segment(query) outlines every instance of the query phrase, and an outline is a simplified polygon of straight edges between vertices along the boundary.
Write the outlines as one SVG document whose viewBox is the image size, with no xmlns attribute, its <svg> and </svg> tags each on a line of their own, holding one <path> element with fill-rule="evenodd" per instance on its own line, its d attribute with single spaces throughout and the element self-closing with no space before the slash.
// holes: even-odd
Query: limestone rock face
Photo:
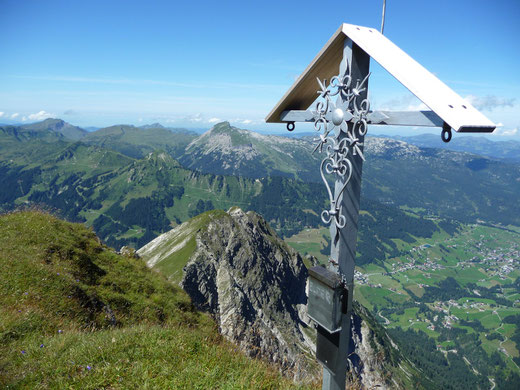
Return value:
<svg viewBox="0 0 520 390">
<path fill-rule="evenodd" d="M 303 335 L 308 326 L 302 319 L 299 313 L 306 303 L 305 285 L 307 276 L 307 271 L 302 258 L 277 237 L 275 233 L 263 219 L 253 212 L 244 213 L 240 208 L 233 208 L 227 213 L 228 217 L 210 221 L 206 228 L 197 234 L 195 251 L 184 268 L 184 274 L 181 285 L 198 308 L 212 313 L 219 325 L 221 334 L 234 342 L 251 357 L 260 356 L 278 364 L 284 369 L 294 370 L 295 376 L 300 377 L 314 364 L 309 357 L 314 344 Z"/>
<path fill-rule="evenodd" d="M 356 302 L 354 305 L 351 326 L 351 338 L 350 342 L 351 348 L 354 352 L 349 356 L 351 382 L 359 385 L 360 388 L 371 389 L 398 389 L 407 387 L 399 376 L 394 375 L 396 370 L 400 372 L 401 376 L 408 376 L 411 380 L 411 376 L 400 364 L 401 357 L 397 346 L 390 338 L 382 326 L 377 323 L 368 310 Z"/>
</svg>

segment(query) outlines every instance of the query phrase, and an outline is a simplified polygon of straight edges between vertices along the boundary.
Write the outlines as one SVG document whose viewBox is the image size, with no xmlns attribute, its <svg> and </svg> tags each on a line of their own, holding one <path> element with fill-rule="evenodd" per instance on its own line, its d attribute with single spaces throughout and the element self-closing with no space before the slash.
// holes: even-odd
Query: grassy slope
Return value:
<svg viewBox="0 0 520 390">
<path fill-rule="evenodd" d="M 128 125 L 117 125 L 104 128 L 88 134 L 84 137 L 83 142 L 100 146 L 119 152 L 133 158 L 141 158 L 158 149 L 165 150 L 175 158 L 182 154 L 185 148 L 196 136 L 196 134 L 188 131 L 183 131 L 173 132 L 167 129 L 161 128 L 153 128 L 143 129 Z"/>
<path fill-rule="evenodd" d="M 326 264 L 328 257 L 320 252 L 322 250 L 327 246 L 330 235 L 329 230 L 326 228 L 313 229 L 307 228 L 292 236 L 285 238 L 285 241 L 294 249 L 298 251 L 303 255 L 309 254 L 318 258 L 319 261 Z"/>
<path fill-rule="evenodd" d="M 152 267 L 160 272 L 167 277 L 170 282 L 177 284 L 181 282 L 183 275 L 183 269 L 197 248 L 196 239 L 197 234 L 200 230 L 205 229 L 211 221 L 224 218 L 231 218 L 224 210 L 212 210 L 201 214 L 189 220 L 178 227 L 158 237 L 139 250 L 138 252 L 142 259 L 148 263 L 152 258 L 161 260 L 154 260 Z"/>
<path fill-rule="evenodd" d="M 51 131 L 37 132 L 25 130 L 14 126 L 5 126 L 0 128 L 0 161 L 21 164 L 29 164 L 36 161 L 40 161 L 66 147 L 69 143 L 59 134 Z"/>
<path fill-rule="evenodd" d="M 134 160 L 117 152 L 95 146 L 87 145 L 81 142 L 77 142 L 67 146 L 42 163 L 38 162 L 32 165 L 41 168 L 47 172 L 64 175 L 69 174 L 75 174 L 84 178 L 88 178 L 118 169 L 128 165 Z"/>
<path fill-rule="evenodd" d="M 246 358 L 220 338 L 213 322 L 208 316 L 194 311 L 186 294 L 146 267 L 140 259 L 117 255 L 111 249 L 100 244 L 95 235 L 82 225 L 67 223 L 40 212 L 18 212 L 0 216 L 0 342 L 0 385 L 9 388 L 188 388 L 192 389 L 223 388 L 291 388 L 296 386 L 281 377 L 273 368 L 262 362 Z"/>
</svg>

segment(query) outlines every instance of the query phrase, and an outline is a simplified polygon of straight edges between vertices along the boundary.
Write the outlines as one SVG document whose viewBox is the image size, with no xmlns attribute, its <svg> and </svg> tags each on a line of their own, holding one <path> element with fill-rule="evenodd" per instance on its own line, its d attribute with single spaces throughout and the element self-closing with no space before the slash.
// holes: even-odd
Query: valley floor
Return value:
<svg viewBox="0 0 520 390">
<path fill-rule="evenodd" d="M 450 353 L 460 355 L 471 370 L 478 372 L 480 368 L 491 364 L 480 350 L 476 351 L 471 344 L 481 349 L 495 360 L 499 352 L 500 359 L 509 371 L 520 373 L 520 230 L 516 227 L 505 228 L 476 224 L 460 226 L 457 232 L 449 234 L 444 231 L 437 232 L 430 238 L 421 238 L 410 244 L 400 240 L 394 240 L 402 255 L 357 267 L 355 275 L 355 299 L 371 310 L 386 327 L 397 331 L 420 330 L 434 340 L 436 349 L 446 356 Z M 327 258 L 324 254 L 328 233 L 327 229 L 309 229 L 287 239 L 288 244 L 302 253 L 316 256 L 320 262 L 325 263 Z"/>
</svg>

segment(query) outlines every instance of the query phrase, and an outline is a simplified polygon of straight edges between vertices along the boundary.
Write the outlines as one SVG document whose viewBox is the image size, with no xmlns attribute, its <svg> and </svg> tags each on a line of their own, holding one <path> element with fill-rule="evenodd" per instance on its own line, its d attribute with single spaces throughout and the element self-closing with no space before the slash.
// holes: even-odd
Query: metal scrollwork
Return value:
<svg viewBox="0 0 520 390">
<path fill-rule="evenodd" d="M 338 206 L 340 197 L 347 185 L 352 173 L 352 164 L 347 157 L 349 150 L 347 143 L 349 139 L 345 138 L 338 141 L 337 137 L 327 137 L 326 142 L 330 142 L 327 148 L 327 156 L 322 161 L 320 169 L 323 182 L 324 182 L 330 199 L 330 210 L 324 210 L 321 215 L 321 218 L 324 223 L 330 224 L 333 220 L 339 230 L 346 226 L 346 219 L 341 212 L 341 206 Z M 334 174 L 344 178 L 344 184 L 341 189 L 335 191 L 334 196 L 326 177 L 327 173 L 329 175 Z"/>
<path fill-rule="evenodd" d="M 320 88 L 317 92 L 319 97 L 313 112 L 315 130 L 320 133 L 314 152 L 319 151 L 320 153 L 325 150 L 326 155 L 321 164 L 320 169 L 321 176 L 327 190 L 330 202 L 330 209 L 322 211 L 321 216 L 322 221 L 327 224 L 334 223 L 338 231 L 346 226 L 346 218 L 343 214 L 340 199 L 352 175 L 353 166 L 349 156 L 358 155 L 363 161 L 365 160 L 362 150 L 362 138 L 368 130 L 367 117 L 370 110 L 370 104 L 367 98 L 362 99 L 362 93 L 366 91 L 369 74 L 361 81 L 357 79 L 354 86 L 350 66 L 344 57 L 345 74 L 332 77 L 329 84 L 324 80 L 317 79 Z M 337 185 L 333 192 L 331 188 L 328 177 L 340 178 L 343 184 L 340 189 Z M 332 97 L 337 97 L 333 103 Z"/>
</svg>

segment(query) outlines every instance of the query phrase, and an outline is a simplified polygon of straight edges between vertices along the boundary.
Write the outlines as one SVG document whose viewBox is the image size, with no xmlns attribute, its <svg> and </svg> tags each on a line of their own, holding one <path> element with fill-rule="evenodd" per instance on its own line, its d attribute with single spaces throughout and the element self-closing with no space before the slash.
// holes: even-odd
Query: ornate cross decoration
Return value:
<svg viewBox="0 0 520 390">
<path fill-rule="evenodd" d="M 320 166 L 320 172 L 329 196 L 330 209 L 322 211 L 321 216 L 322 221 L 327 224 L 334 222 L 336 228 L 336 236 L 346 225 L 346 218 L 342 213 L 342 207 L 339 201 L 351 177 L 353 167 L 349 157 L 357 155 L 364 161 L 362 136 L 363 138 L 368 130 L 367 117 L 370 108 L 370 104 L 367 98 L 362 98 L 361 93 L 366 92 L 369 74 L 361 81 L 357 80 L 353 82 L 348 59 L 344 57 L 341 66 L 346 72 L 333 77 L 327 86 L 327 80 L 316 79 L 320 88 L 317 92 L 320 96 L 313 111 L 314 127 L 319 134 L 318 143 L 314 149 L 313 153 L 319 150 L 321 153 L 325 148 L 326 154 Z M 331 175 L 341 179 L 342 185 L 340 190 L 333 194 L 327 177 Z M 336 97 L 335 102 L 332 97 Z"/>
</svg>

